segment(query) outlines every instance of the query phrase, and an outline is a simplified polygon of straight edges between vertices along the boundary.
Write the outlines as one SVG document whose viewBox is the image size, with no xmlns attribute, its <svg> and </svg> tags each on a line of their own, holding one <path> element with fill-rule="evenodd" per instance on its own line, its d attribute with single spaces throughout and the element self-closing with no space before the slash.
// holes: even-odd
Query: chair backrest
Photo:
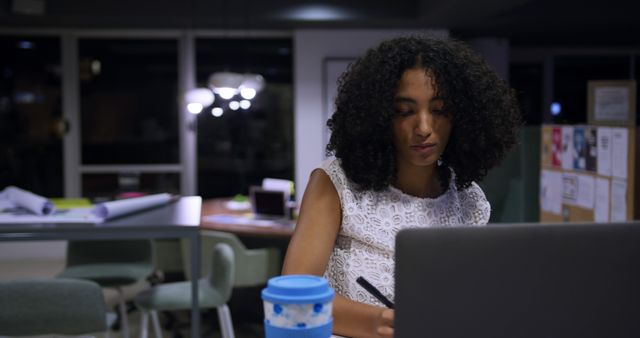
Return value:
<svg viewBox="0 0 640 338">
<path fill-rule="evenodd" d="M 212 253 L 211 268 L 208 278 L 211 285 L 215 289 L 220 293 L 225 302 L 230 299 L 235 279 L 235 262 L 233 249 L 227 243 L 218 243 L 214 248 Z"/>
<path fill-rule="evenodd" d="M 211 264 L 211 253 L 214 247 L 219 243 L 226 243 L 233 249 L 236 267 L 234 286 L 239 287 L 257 286 L 265 284 L 269 278 L 280 273 L 280 253 L 278 249 L 274 248 L 248 249 L 243 244 L 236 235 L 230 233 L 215 231 L 205 230 L 201 232 L 201 276 L 207 275 L 210 270 Z M 186 277 L 190 276 L 190 246 L 188 240 L 182 240 L 182 253 Z"/>
<path fill-rule="evenodd" d="M 76 265 L 102 263 L 153 263 L 154 259 L 153 240 L 142 239 L 144 240 L 109 240 L 87 241 L 69 241 L 67 248 L 66 263 L 67 267 Z"/>
<path fill-rule="evenodd" d="M 106 317 L 107 311 L 103 296 L 102 290 L 99 285 L 94 282 L 84 280 L 64 279 L 25 279 L 6 282 L 0 282 L 0 335 L 15 336 L 52 334 L 75 335 L 94 332 L 107 331 Z"/>
</svg>

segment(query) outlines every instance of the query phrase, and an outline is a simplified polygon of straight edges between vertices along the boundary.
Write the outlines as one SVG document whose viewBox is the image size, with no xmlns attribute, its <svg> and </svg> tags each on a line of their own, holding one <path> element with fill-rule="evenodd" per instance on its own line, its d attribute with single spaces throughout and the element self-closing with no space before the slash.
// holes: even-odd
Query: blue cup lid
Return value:
<svg viewBox="0 0 640 338">
<path fill-rule="evenodd" d="M 262 290 L 262 299 L 274 303 L 300 304 L 301 303 L 325 303 L 331 301 L 334 297 L 334 291 L 329 285 L 327 280 L 321 277 L 310 275 L 284 275 L 269 279 L 266 288 Z"/>
</svg>

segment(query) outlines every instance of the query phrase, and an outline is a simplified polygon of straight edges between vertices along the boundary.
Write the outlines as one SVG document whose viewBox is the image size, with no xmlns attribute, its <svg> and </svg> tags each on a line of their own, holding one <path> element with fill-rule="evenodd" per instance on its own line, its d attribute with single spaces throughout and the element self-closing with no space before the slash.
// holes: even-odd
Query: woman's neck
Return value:
<svg viewBox="0 0 640 338">
<path fill-rule="evenodd" d="M 407 166 L 398 165 L 398 171 L 397 178 L 393 185 L 404 193 L 421 198 L 434 198 L 440 196 L 443 192 L 442 186 L 440 183 L 440 179 L 436 164 L 427 167 Z"/>
</svg>

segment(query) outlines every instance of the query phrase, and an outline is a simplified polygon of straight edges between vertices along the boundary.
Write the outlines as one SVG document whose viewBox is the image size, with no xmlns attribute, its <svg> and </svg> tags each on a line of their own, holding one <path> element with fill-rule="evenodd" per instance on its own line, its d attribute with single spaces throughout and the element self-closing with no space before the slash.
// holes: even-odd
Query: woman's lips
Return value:
<svg viewBox="0 0 640 338">
<path fill-rule="evenodd" d="M 412 145 L 411 148 L 411 149 L 419 153 L 424 154 L 429 154 L 435 151 L 436 144 L 429 143 L 425 144 Z"/>
</svg>

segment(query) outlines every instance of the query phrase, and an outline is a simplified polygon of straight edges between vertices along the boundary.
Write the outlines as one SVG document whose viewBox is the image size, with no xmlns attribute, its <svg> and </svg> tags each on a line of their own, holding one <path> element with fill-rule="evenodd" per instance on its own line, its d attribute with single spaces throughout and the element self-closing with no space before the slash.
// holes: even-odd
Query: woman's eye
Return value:
<svg viewBox="0 0 640 338">
<path fill-rule="evenodd" d="M 411 110 L 396 110 L 396 115 L 399 116 L 408 116 L 412 114 L 414 112 Z"/>
</svg>

